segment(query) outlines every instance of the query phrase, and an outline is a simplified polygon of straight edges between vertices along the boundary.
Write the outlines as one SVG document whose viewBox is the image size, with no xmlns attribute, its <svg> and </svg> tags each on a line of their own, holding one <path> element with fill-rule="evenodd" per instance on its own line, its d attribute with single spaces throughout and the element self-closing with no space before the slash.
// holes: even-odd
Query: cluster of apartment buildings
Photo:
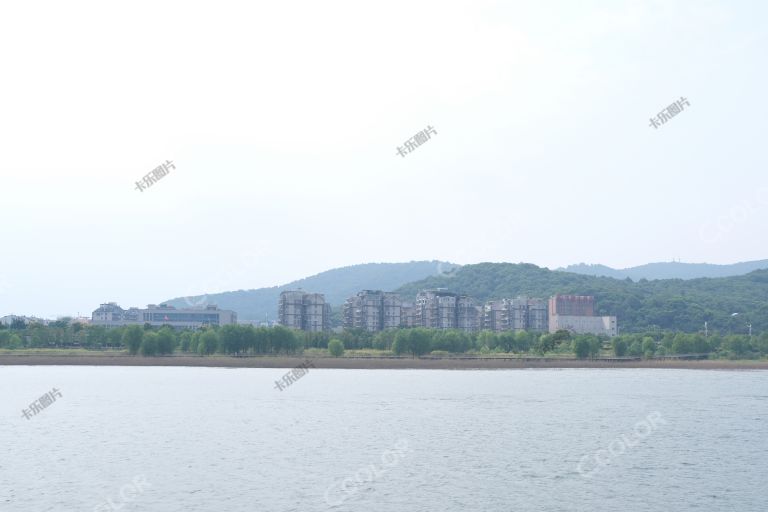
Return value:
<svg viewBox="0 0 768 512">
<path fill-rule="evenodd" d="M 404 302 L 398 294 L 376 290 L 364 290 L 347 299 L 343 306 L 343 327 L 374 332 L 397 328 L 420 327 L 435 329 L 457 329 L 469 332 L 488 330 L 496 332 L 518 331 L 555 332 L 559 330 L 614 336 L 618 333 L 616 316 L 596 316 L 595 298 L 591 296 L 555 295 L 547 301 L 537 298 L 521 297 L 496 300 L 479 305 L 472 297 L 441 289 L 419 291 L 414 303 Z M 101 304 L 92 314 L 91 324 L 106 327 L 133 325 L 170 326 L 181 329 L 237 324 L 237 315 L 234 311 L 220 309 L 213 304 L 203 308 L 176 308 L 167 304 L 149 305 L 143 309 L 132 307 L 125 310 L 113 302 Z M 281 292 L 278 305 L 278 323 L 288 328 L 312 332 L 323 332 L 331 329 L 332 308 L 322 294 L 296 290 Z"/>
<path fill-rule="evenodd" d="M 588 333 L 614 336 L 618 333 L 616 317 L 606 316 L 595 316 L 595 300 L 592 296 L 558 295 L 551 297 L 548 302 L 543 299 L 520 297 L 497 300 L 478 305 L 472 297 L 452 292 L 445 289 L 432 289 L 419 292 L 414 303 L 403 302 L 398 294 L 376 290 L 364 290 L 347 299 L 343 306 L 343 327 L 349 329 L 360 329 L 371 332 L 397 328 L 420 327 L 435 329 L 458 329 L 468 332 L 487 330 L 498 332 L 509 331 L 524 331 L 555 332 L 562 329 L 577 333 Z M 320 294 L 297 291 L 287 291 L 280 294 L 278 323 L 287 327 L 315 332 L 330 329 L 331 308 Z"/>
</svg>

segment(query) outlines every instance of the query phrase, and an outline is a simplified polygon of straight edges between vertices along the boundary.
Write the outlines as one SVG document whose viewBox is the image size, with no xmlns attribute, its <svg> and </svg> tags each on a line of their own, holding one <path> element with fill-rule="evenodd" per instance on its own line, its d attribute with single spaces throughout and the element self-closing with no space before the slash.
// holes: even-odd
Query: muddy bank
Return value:
<svg viewBox="0 0 768 512">
<path fill-rule="evenodd" d="M 513 358 L 340 358 L 323 357 L 312 360 L 316 368 L 351 369 L 515 369 L 538 368 L 658 368 L 681 369 L 735 370 L 768 369 L 768 361 L 692 360 L 594 360 L 531 358 L 519 359 Z M 292 368 L 306 361 L 308 357 L 202 357 L 194 356 L 138 357 L 123 355 L 5 355 L 0 355 L 0 365 L 21 365 L 152 366 L 218 367 L 239 368 Z"/>
</svg>

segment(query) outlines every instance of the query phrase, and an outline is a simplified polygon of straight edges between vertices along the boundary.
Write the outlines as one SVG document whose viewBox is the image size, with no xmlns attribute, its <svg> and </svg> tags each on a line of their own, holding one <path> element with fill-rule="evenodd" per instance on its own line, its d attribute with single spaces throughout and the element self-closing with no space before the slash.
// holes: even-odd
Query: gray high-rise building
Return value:
<svg viewBox="0 0 768 512">
<path fill-rule="evenodd" d="M 436 289 L 420 291 L 417 296 L 414 308 L 414 326 L 436 329 L 460 329 L 470 332 L 478 330 L 480 326 L 479 317 L 479 311 L 471 297 L 450 292 L 444 289 Z"/>
<path fill-rule="evenodd" d="M 524 297 L 519 297 L 508 301 L 510 324 L 511 329 L 517 331 L 537 331 L 546 332 L 548 329 L 548 305 L 547 301 L 540 299 Z"/>
<path fill-rule="evenodd" d="M 487 301 L 483 307 L 483 318 L 482 325 L 483 329 L 499 332 L 510 330 L 508 300 Z"/>
<path fill-rule="evenodd" d="M 548 313 L 547 302 L 542 299 L 538 299 L 523 297 L 512 299 L 505 299 L 487 302 L 483 309 L 483 328 L 498 332 L 510 330 L 519 331 L 537 331 L 546 332 L 548 328 Z"/>
<path fill-rule="evenodd" d="M 371 332 L 376 332 L 387 329 L 397 328 L 402 325 L 402 302 L 398 294 L 376 290 L 363 290 L 347 300 L 344 305 L 343 315 L 345 328 L 354 328 L 361 329 Z"/>
<path fill-rule="evenodd" d="M 325 302 L 323 294 L 298 291 L 285 291 L 281 293 L 278 306 L 278 323 L 288 328 L 313 332 L 322 332 L 330 329 L 331 306 Z"/>
</svg>

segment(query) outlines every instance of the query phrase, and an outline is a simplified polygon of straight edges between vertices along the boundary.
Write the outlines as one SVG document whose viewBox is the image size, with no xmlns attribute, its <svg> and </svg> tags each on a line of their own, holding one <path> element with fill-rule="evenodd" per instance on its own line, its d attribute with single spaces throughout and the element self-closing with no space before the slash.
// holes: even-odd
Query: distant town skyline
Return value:
<svg viewBox="0 0 768 512">
<path fill-rule="evenodd" d="M 338 267 L 373 261 L 529 262 L 553 269 L 585 261 L 620 268 L 656 261 L 728 263 L 768 258 L 764 221 L 768 212 L 768 157 L 762 149 L 763 121 L 768 111 L 764 3 L 715 1 L 578 3 L 528 2 L 252 3 L 215 9 L 178 2 L 134 6 L 127 12 L 98 11 L 108 20 L 97 25 L 81 11 L 93 7 L 50 4 L 45 18 L 35 4 L 8 4 L 0 21 L 0 43 L 20 50 L 8 54 L 3 67 L 9 79 L 0 84 L 0 179 L 0 314 L 51 316 L 85 314 L 102 301 L 138 306 L 174 297 L 278 285 Z M 438 133 L 403 158 L 395 150 L 428 126 Z M 685 110 L 654 130 L 648 120 L 684 97 Z M 152 171 L 169 161 L 168 174 Z"/>
</svg>

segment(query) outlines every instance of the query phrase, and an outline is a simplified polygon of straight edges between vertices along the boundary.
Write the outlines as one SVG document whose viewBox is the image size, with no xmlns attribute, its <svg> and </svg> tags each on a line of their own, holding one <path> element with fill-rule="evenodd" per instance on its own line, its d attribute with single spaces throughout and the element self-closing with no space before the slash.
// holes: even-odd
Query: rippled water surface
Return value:
<svg viewBox="0 0 768 512">
<path fill-rule="evenodd" d="M 282 392 L 273 384 L 286 370 L 258 369 L 65 367 L 0 367 L 0 510 L 5 511 L 345 511 L 616 511 L 723 510 L 743 512 L 766 511 L 768 478 L 768 372 L 665 370 L 529 370 L 461 371 L 313 370 Z M 54 387 L 63 395 L 28 421 L 21 411 Z"/>
</svg>

